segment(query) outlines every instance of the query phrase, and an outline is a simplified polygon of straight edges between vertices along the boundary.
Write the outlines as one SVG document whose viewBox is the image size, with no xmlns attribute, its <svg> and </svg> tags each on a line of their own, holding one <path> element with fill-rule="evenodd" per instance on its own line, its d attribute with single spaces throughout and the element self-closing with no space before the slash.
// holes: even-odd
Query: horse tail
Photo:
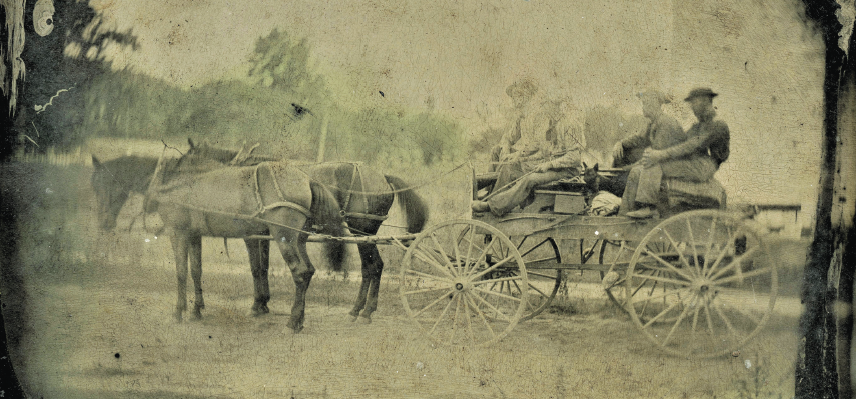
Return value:
<svg viewBox="0 0 856 399">
<path fill-rule="evenodd" d="M 344 219 L 340 212 L 340 207 L 334 195 L 325 187 L 320 183 L 314 181 L 310 181 L 310 187 L 312 195 L 312 200 L 310 208 L 310 212 L 312 216 L 311 224 L 318 226 L 320 232 L 337 237 L 345 236 Z M 330 263 L 330 267 L 335 271 L 342 271 L 344 264 L 344 260 L 346 252 L 344 243 L 337 240 L 330 240 L 325 247 L 327 249 L 325 253 Z"/>
<path fill-rule="evenodd" d="M 406 217 L 407 225 L 407 231 L 410 233 L 417 233 L 422 231 L 427 221 L 429 213 L 427 205 L 423 200 L 413 189 L 409 189 L 406 183 L 401 179 L 395 176 L 385 175 L 387 181 L 397 193 L 400 206 Z"/>
</svg>

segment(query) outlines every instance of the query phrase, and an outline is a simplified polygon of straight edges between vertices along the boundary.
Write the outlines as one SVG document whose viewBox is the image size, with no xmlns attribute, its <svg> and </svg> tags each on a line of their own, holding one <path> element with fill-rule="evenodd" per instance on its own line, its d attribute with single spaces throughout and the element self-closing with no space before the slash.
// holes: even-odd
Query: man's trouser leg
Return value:
<svg viewBox="0 0 856 399">
<path fill-rule="evenodd" d="M 571 173 L 558 171 L 548 171 L 543 173 L 532 173 L 523 177 L 509 189 L 497 194 L 487 201 L 492 211 L 496 216 L 501 216 L 507 213 L 522 203 L 529 197 L 534 187 L 544 184 L 572 175 Z"/>
<path fill-rule="evenodd" d="M 712 179 L 718 168 L 712 158 L 699 156 L 685 159 L 671 160 L 661 163 L 662 173 L 663 177 L 680 179 L 698 182 L 705 182 Z"/>
<path fill-rule="evenodd" d="M 636 195 L 640 178 L 643 168 L 640 164 L 631 168 L 630 172 L 629 172 L 619 211 L 619 215 L 624 215 L 628 212 L 635 210 Z"/>
<path fill-rule="evenodd" d="M 660 190 L 663 174 L 663 170 L 660 164 L 659 164 L 648 167 L 642 167 L 639 173 L 638 188 L 637 186 L 635 202 L 637 204 L 642 203 L 652 205 L 658 204 Z"/>
<path fill-rule="evenodd" d="M 491 156 L 489 168 L 489 172 L 495 172 L 499 169 L 500 165 L 499 163 L 502 155 L 502 147 L 497 145 L 492 148 L 491 152 Z"/>
</svg>

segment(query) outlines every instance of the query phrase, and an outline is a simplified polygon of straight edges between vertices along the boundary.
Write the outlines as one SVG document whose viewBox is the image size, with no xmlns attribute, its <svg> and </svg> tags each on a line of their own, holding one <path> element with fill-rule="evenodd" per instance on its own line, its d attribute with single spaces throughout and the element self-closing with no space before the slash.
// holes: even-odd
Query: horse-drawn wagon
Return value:
<svg viewBox="0 0 856 399">
<path fill-rule="evenodd" d="M 744 213 L 718 209 L 666 208 L 662 219 L 635 220 L 620 216 L 587 216 L 582 211 L 585 181 L 561 181 L 535 191 L 550 202 L 500 217 L 487 213 L 474 213 L 471 218 L 445 221 L 422 230 L 424 206 L 417 197 L 399 198 L 410 218 L 410 234 L 382 237 L 375 235 L 392 203 L 391 194 L 413 193 L 398 180 L 379 173 L 380 189 L 367 187 L 370 171 L 348 163 L 346 168 L 321 167 L 316 175 L 297 179 L 287 165 L 247 162 L 255 166 L 213 168 L 233 172 L 182 173 L 179 182 L 158 187 L 151 200 L 162 203 L 173 216 L 162 216 L 173 231 L 179 291 L 176 315 L 179 320 L 186 307 L 185 289 L 188 257 L 196 290 L 194 316 L 202 317 L 200 236 L 244 237 L 249 252 L 256 292 L 253 313 L 266 313 L 270 296 L 267 283 L 269 241 L 275 241 L 290 265 L 297 289 L 289 327 L 298 332 L 303 326 L 304 295 L 313 271 L 304 248 L 306 242 L 357 243 L 363 263 L 363 283 L 351 316 L 369 319 L 376 306 L 382 266 L 376 244 L 395 244 L 406 250 L 400 270 L 400 295 L 410 319 L 435 342 L 446 345 L 489 345 L 505 337 L 519 322 L 533 318 L 549 307 L 569 271 L 598 271 L 607 296 L 628 314 L 641 332 L 663 350 L 680 356 L 710 356 L 733 352 L 758 333 L 771 315 L 778 291 L 777 270 L 761 235 Z M 93 181 L 102 214 L 112 214 L 113 226 L 119 209 L 131 191 L 152 194 L 151 182 L 159 181 L 163 160 L 127 160 L 102 165 L 96 161 Z M 338 236 L 308 232 L 319 211 L 329 220 L 331 203 L 336 201 L 341 217 L 352 222 L 352 232 L 361 220 L 361 236 Z M 200 189 L 222 190 L 230 177 L 236 183 L 230 210 L 221 209 L 224 199 L 213 202 Z M 228 151 L 219 162 L 240 156 Z M 186 155 L 171 167 L 174 174 Z M 322 172 L 332 177 L 327 183 Z"/>
<path fill-rule="evenodd" d="M 549 199 L 550 206 L 530 206 L 519 212 L 498 217 L 490 213 L 474 213 L 471 219 L 451 220 L 429 227 L 410 243 L 401 270 L 401 295 L 408 314 L 426 334 L 438 343 L 453 345 L 486 345 L 498 341 L 520 322 L 534 317 L 549 307 L 568 271 L 598 271 L 607 296 L 628 313 L 640 332 L 662 349 L 674 355 L 704 357 L 735 352 L 760 331 L 772 313 L 778 290 L 777 269 L 761 234 L 745 212 L 722 209 L 693 209 L 689 202 L 664 206 L 664 218 L 636 220 L 622 216 L 589 216 L 572 206 L 559 211 L 559 204 L 579 203 L 586 189 L 586 182 L 569 180 L 536 190 L 537 195 Z"/>
</svg>

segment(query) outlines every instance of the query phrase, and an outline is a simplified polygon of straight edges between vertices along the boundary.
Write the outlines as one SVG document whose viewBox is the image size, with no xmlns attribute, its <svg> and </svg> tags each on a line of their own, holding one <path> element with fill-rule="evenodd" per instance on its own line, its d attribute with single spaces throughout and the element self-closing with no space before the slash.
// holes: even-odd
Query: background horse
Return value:
<svg viewBox="0 0 856 399">
<path fill-rule="evenodd" d="M 154 176 L 158 163 L 157 159 L 129 156 L 102 163 L 93 157 L 92 185 L 98 202 L 100 228 L 114 228 L 119 211 L 131 192 L 149 193 L 170 235 L 176 261 L 177 299 L 175 318 L 180 321 L 187 307 L 186 286 L 188 258 L 195 289 L 194 318 L 200 318 L 204 303 L 201 286 L 201 236 L 244 237 L 252 235 L 271 235 L 275 240 L 285 261 L 289 266 L 296 288 L 294 301 L 288 327 L 298 333 L 304 326 L 305 294 L 315 270 L 306 253 L 306 229 L 313 225 L 319 226 L 324 232 L 338 236 L 342 234 L 342 221 L 337 201 L 322 185 L 311 181 L 305 173 L 285 164 L 265 163 L 253 167 L 227 168 L 217 164 L 213 168 L 182 164 L 184 157 L 177 161 L 167 161 L 162 165 L 163 177 Z M 256 314 L 268 312 L 267 303 L 270 297 L 266 274 L 253 269 L 255 300 L 252 310 Z M 253 249 L 260 246 L 260 240 L 245 240 L 253 259 Z M 156 188 L 149 186 L 152 181 L 159 183 Z"/>
<path fill-rule="evenodd" d="M 316 164 L 304 168 L 312 180 L 321 184 L 332 191 L 341 207 L 342 213 L 351 232 L 356 235 L 375 235 L 384 221 L 394 201 L 396 194 L 401 208 L 406 217 L 408 233 L 418 233 L 424 228 L 428 215 L 428 209 L 423 200 L 398 177 L 387 175 L 360 163 L 336 162 Z M 384 263 L 375 244 L 357 244 L 361 265 L 362 282 L 353 308 L 349 313 L 355 321 L 359 315 L 367 322 L 371 322 L 371 315 L 377 309 L 380 284 Z M 190 149 L 187 155 L 196 155 L 224 163 L 252 164 L 261 160 L 268 160 L 272 158 L 251 155 L 252 149 L 247 150 L 245 145 L 240 151 L 235 151 L 217 148 L 204 143 L 197 145 L 189 139 Z M 334 266 L 341 264 L 341 259 L 345 254 L 343 242 L 329 242 L 325 251 L 334 261 Z M 254 256 L 266 260 L 267 247 L 262 244 L 258 247 L 260 253 Z M 263 266 L 265 274 L 268 266 Z"/>
</svg>

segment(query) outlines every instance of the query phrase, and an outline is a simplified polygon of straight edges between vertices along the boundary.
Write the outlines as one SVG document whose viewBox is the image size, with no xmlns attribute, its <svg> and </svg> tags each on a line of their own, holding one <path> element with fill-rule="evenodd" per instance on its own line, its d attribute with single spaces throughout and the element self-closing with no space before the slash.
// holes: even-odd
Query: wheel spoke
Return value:
<svg viewBox="0 0 856 399">
<path fill-rule="evenodd" d="M 678 254 L 681 261 L 686 267 L 688 270 L 692 270 L 690 266 L 688 261 L 685 258 L 682 251 L 674 240 L 665 228 L 662 229 L 663 232 L 669 240 L 672 246 Z"/>
<path fill-rule="evenodd" d="M 474 244 L 475 232 L 475 228 L 469 227 L 470 238 L 466 240 L 469 243 L 465 260 L 462 265 L 462 270 L 464 273 L 468 273 L 469 267 L 472 251 Z"/>
<path fill-rule="evenodd" d="M 520 276 L 512 276 L 510 277 L 506 277 L 487 280 L 480 280 L 474 281 L 470 284 L 474 285 L 481 285 L 489 283 L 493 283 L 509 281 L 517 280 L 523 278 Z"/>
<path fill-rule="evenodd" d="M 467 300 L 466 296 L 462 295 L 461 296 L 464 303 L 465 317 L 466 317 L 468 329 L 471 341 L 474 343 L 475 341 L 475 336 L 473 330 L 471 316 L 469 309 L 470 311 L 470 306 Z"/>
<path fill-rule="evenodd" d="M 697 247 L 694 237 L 693 228 L 692 230 L 692 225 L 689 218 L 686 218 L 687 224 L 688 233 L 691 244 L 693 251 L 694 261 L 694 265 L 693 270 L 695 270 L 698 276 L 703 276 L 702 271 L 699 265 L 699 259 Z"/>
<path fill-rule="evenodd" d="M 653 258 L 662 264 L 666 266 L 673 272 L 681 275 L 688 280 L 692 280 L 692 276 L 689 275 L 677 268 L 675 266 L 653 253 L 647 248 L 642 250 L 649 256 Z"/>
<path fill-rule="evenodd" d="M 554 280 L 556 279 L 556 276 L 552 276 L 547 274 L 544 274 L 533 271 L 527 269 L 527 276 L 535 276 L 542 277 L 547 279 Z"/>
<path fill-rule="evenodd" d="M 690 307 L 684 307 L 683 311 L 679 315 L 677 320 L 668 334 L 662 342 L 661 346 L 665 347 L 683 320 L 690 311 Z"/>
<path fill-rule="evenodd" d="M 443 287 L 431 288 L 429 288 L 404 292 L 405 295 L 412 295 L 430 292 L 443 290 L 447 290 L 450 288 L 446 286 Z"/>
<path fill-rule="evenodd" d="M 455 276 L 452 275 L 447 267 L 438 263 L 430 256 L 424 254 L 420 248 L 415 248 L 413 254 L 421 260 L 426 263 L 432 266 L 445 275 L 451 279 L 455 279 Z"/>
<path fill-rule="evenodd" d="M 476 298 L 496 313 L 497 316 L 501 316 L 506 321 L 510 323 L 511 319 L 494 306 L 479 295 L 473 294 L 472 296 Z M 506 296 L 501 294 L 494 292 L 479 290 L 483 292 L 501 296 Z M 514 297 L 519 303 L 521 301 Z"/>
<path fill-rule="evenodd" d="M 741 263 L 748 257 L 758 251 L 760 247 L 756 246 L 751 248 L 743 254 L 735 258 L 726 266 L 722 268 L 714 275 L 710 279 L 715 280 L 721 276 L 729 270 L 733 268 L 737 265 Z M 746 275 L 742 273 L 742 268 L 738 267 L 735 272 L 737 275 L 734 277 L 746 277 Z"/>
<path fill-rule="evenodd" d="M 445 251 L 439 243 L 434 232 L 432 232 L 431 235 L 432 242 L 433 242 L 440 254 L 445 260 L 449 261 L 450 258 L 447 255 Z M 451 269 L 454 275 L 458 275 L 458 271 L 453 267 L 449 269 Z"/>
<path fill-rule="evenodd" d="M 716 229 L 715 231 L 716 223 L 716 215 L 711 220 L 711 226 L 708 231 L 709 233 L 708 238 L 708 242 L 705 253 L 704 257 L 703 268 L 703 276 L 708 276 L 708 269 L 710 257 L 710 252 L 713 246 L 713 242 L 716 234 L 715 235 Z"/>
<path fill-rule="evenodd" d="M 770 272 L 775 269 L 771 266 L 760 269 L 758 269 L 743 273 L 742 276 L 732 276 L 720 279 L 715 281 L 717 287 L 721 284 L 725 284 L 736 281 L 739 281 L 743 279 L 760 275 Z"/>
<path fill-rule="evenodd" d="M 427 278 L 441 282 L 452 284 L 452 280 L 451 280 L 434 275 L 421 272 L 410 269 L 408 269 L 404 272 Z"/>
<path fill-rule="evenodd" d="M 488 295 L 493 295 L 498 297 L 503 298 L 517 302 L 521 302 L 521 299 L 513 297 L 514 296 L 507 295 L 500 292 L 485 290 L 477 287 L 473 287 L 474 290 Z M 479 298 L 481 298 L 481 296 L 477 295 L 475 295 Z M 510 292 L 510 287 L 509 290 Z"/>
<path fill-rule="evenodd" d="M 703 300 L 706 318 L 707 323 L 710 331 L 711 336 L 713 337 L 716 335 L 715 331 L 713 327 L 712 317 L 709 304 L 707 298 L 704 298 Z"/>
<path fill-rule="evenodd" d="M 415 319 L 425 311 L 439 303 L 444 299 L 445 299 L 450 295 L 454 294 L 455 290 L 453 289 L 451 290 L 450 290 L 446 293 L 438 298 L 433 302 L 426 306 L 422 309 L 414 314 L 413 317 Z"/>
<path fill-rule="evenodd" d="M 648 327 L 655 322 L 660 318 L 669 312 L 681 303 L 679 302 L 675 302 L 666 309 L 661 312 L 653 318 L 646 323 L 643 327 L 643 328 L 647 328 Z"/>
<path fill-rule="evenodd" d="M 469 294 L 466 298 L 468 302 L 470 302 L 473 309 L 478 314 L 490 333 L 493 339 L 496 339 L 497 337 L 496 333 L 493 330 L 486 318 L 485 318 L 483 313 L 475 303 Z M 477 295 L 473 295 L 477 297 Z"/>
<path fill-rule="evenodd" d="M 724 313 L 720 308 L 717 302 L 712 301 L 711 305 L 719 316 L 724 322 L 728 331 L 737 338 L 739 339 L 739 335 L 728 318 L 726 317 Z"/>
<path fill-rule="evenodd" d="M 432 327 L 429 331 L 429 334 L 433 334 L 433 333 L 436 328 L 446 315 L 451 307 L 451 306 L 454 301 L 450 300 L 440 315 L 437 319 Z"/>
<path fill-rule="evenodd" d="M 530 248 L 526 251 L 521 253 L 521 257 L 525 257 L 526 256 L 530 253 L 549 241 L 550 241 L 550 238 L 547 238 Z M 522 243 L 521 241 L 521 245 L 522 247 Z M 525 237 L 524 240 L 525 242 Z M 519 246 L 518 249 L 519 251 Z"/>
<path fill-rule="evenodd" d="M 461 295 L 455 295 L 456 306 L 455 311 L 455 315 L 454 317 L 451 337 L 449 339 L 448 344 L 451 344 L 454 340 L 455 336 L 457 332 L 461 301 Z"/>
<path fill-rule="evenodd" d="M 657 276 L 652 276 L 645 277 L 638 277 L 650 280 L 673 284 L 677 286 L 688 286 L 692 284 L 690 281 L 685 281 L 668 278 Z"/>
<path fill-rule="evenodd" d="M 481 277 L 488 273 L 489 273 L 505 264 L 506 263 L 515 258 L 512 256 L 510 256 L 500 261 L 488 268 L 475 275 L 471 276 L 470 279 L 471 281 L 476 280 Z"/>
<path fill-rule="evenodd" d="M 475 271 L 478 266 L 482 261 L 486 257 L 488 249 L 490 249 L 496 241 L 496 237 L 491 237 L 491 241 L 483 248 L 478 258 L 477 257 L 473 263 L 472 268 L 468 268 L 465 272 L 465 276 Z M 481 275 L 471 277 L 476 278 L 481 277 Z"/>
<path fill-rule="evenodd" d="M 634 301 L 639 303 L 644 302 L 665 298 L 671 295 L 678 295 L 682 292 L 690 292 L 690 288 L 686 288 L 676 291 L 671 291 L 665 292 L 661 294 L 655 295 L 642 298 L 634 299 Z"/>
<path fill-rule="evenodd" d="M 708 270 L 706 277 L 713 275 L 717 267 L 724 258 L 727 253 L 728 253 L 734 239 L 733 235 L 729 234 L 727 242 L 726 240 L 726 245 L 723 246 L 719 254 L 716 259 L 713 263 Z"/>
</svg>

